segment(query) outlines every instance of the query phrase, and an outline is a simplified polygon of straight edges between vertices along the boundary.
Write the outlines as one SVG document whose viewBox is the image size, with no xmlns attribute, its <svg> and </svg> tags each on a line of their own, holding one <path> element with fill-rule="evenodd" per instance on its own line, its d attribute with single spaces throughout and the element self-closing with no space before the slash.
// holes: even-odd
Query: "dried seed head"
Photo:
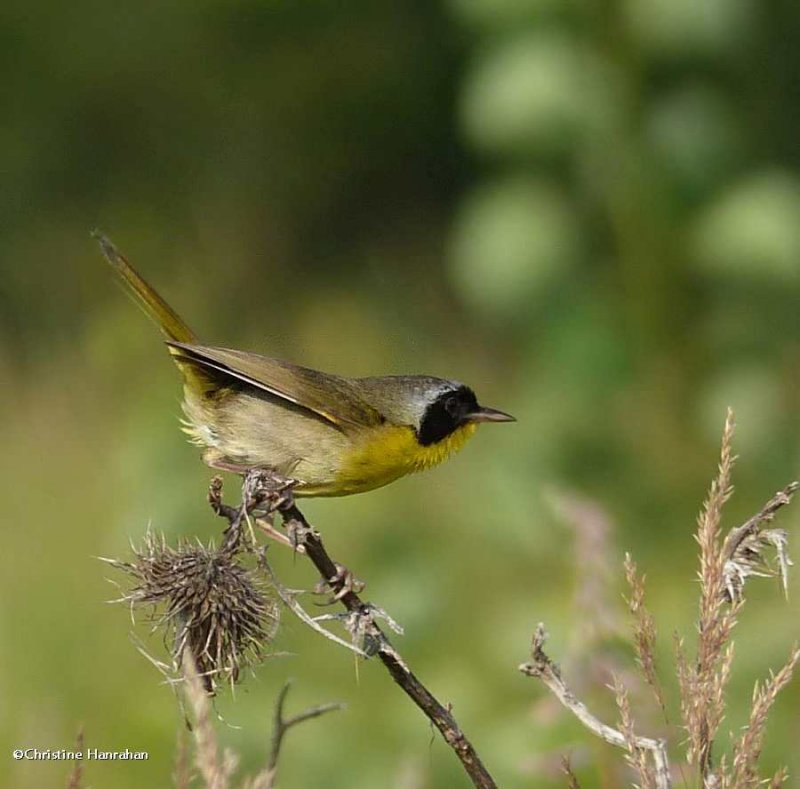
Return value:
<svg viewBox="0 0 800 789">
<path fill-rule="evenodd" d="M 172 641 L 172 670 L 180 675 L 183 650 L 190 650 L 208 692 L 213 693 L 219 680 L 237 682 L 242 669 L 260 662 L 267 644 L 273 640 L 279 623 L 279 605 L 253 572 L 238 561 L 234 553 L 209 545 L 183 543 L 174 548 L 166 544 L 165 538 L 148 534 L 141 548 L 134 550 L 134 558 L 131 562 L 109 561 L 112 565 L 126 572 L 137 582 L 121 599 L 135 608 L 146 605 L 159 607 L 159 612 L 154 617 L 156 627 L 163 627 Z"/>
<path fill-rule="evenodd" d="M 745 582 L 748 577 L 776 577 L 780 579 L 784 594 L 788 595 L 788 569 L 793 563 L 787 553 L 788 537 L 786 530 L 776 528 L 748 533 L 739 543 L 731 556 L 724 564 L 725 587 L 728 600 L 735 601 L 741 599 Z M 770 549 L 774 550 L 775 557 L 773 562 L 769 554 Z"/>
</svg>

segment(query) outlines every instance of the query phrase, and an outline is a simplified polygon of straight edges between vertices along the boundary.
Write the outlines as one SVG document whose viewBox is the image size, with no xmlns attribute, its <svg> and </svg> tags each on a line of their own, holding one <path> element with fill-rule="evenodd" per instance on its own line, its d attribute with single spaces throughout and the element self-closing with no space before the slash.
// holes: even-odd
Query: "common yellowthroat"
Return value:
<svg viewBox="0 0 800 789">
<path fill-rule="evenodd" d="M 166 346 L 184 377 L 184 430 L 195 444 L 204 447 L 203 460 L 213 468 L 243 473 L 254 468 L 268 468 L 298 480 L 294 493 L 306 496 L 341 496 L 367 491 L 389 483 L 405 475 L 438 464 L 463 446 L 482 422 L 516 421 L 508 413 L 480 406 L 472 389 L 460 382 L 422 375 L 346 378 L 309 369 L 255 353 L 202 345 L 188 326 L 103 234 L 94 232 L 104 255 L 166 337 Z"/>
</svg>

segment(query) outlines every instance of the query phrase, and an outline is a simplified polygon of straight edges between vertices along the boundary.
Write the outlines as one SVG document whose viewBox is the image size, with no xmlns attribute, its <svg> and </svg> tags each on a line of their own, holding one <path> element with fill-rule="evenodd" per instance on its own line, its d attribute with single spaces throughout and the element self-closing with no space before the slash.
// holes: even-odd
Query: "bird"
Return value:
<svg viewBox="0 0 800 789">
<path fill-rule="evenodd" d="M 347 377 L 326 373 L 256 353 L 202 344 L 184 321 L 104 234 L 93 231 L 102 253 L 147 314 L 159 326 L 169 352 L 183 376 L 183 429 L 193 443 L 203 448 L 203 460 L 210 468 L 244 474 L 261 468 L 293 479 L 293 496 L 332 497 L 371 491 L 409 474 L 431 468 L 462 448 L 481 423 L 517 421 L 508 413 L 480 405 L 473 390 L 459 381 L 424 375 Z"/>
</svg>

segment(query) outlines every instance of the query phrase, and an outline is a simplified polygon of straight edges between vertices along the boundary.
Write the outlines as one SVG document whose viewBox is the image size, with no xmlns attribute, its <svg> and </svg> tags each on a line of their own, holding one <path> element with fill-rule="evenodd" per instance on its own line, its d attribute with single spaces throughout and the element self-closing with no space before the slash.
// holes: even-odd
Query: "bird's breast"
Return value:
<svg viewBox="0 0 800 789">
<path fill-rule="evenodd" d="M 474 433 L 477 427 L 474 423 L 462 426 L 441 441 L 428 446 L 422 446 L 418 441 L 415 431 L 411 427 L 386 424 L 378 428 L 371 429 L 359 440 L 354 441 L 353 446 L 342 460 L 337 482 L 343 492 L 361 492 L 382 486 L 404 475 L 429 468 L 442 462 L 450 455 L 461 448 Z"/>
</svg>

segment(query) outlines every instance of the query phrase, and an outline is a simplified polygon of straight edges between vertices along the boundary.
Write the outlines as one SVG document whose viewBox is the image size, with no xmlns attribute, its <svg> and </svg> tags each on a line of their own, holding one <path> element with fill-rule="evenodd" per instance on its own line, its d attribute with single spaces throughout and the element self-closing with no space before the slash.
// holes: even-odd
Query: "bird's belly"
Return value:
<svg viewBox="0 0 800 789">
<path fill-rule="evenodd" d="M 268 398 L 237 391 L 223 400 L 212 402 L 187 397 L 184 407 L 187 417 L 187 431 L 194 441 L 207 447 L 206 459 L 209 464 L 232 468 L 270 468 L 300 481 L 296 493 L 308 495 L 337 495 L 332 493 L 310 491 L 326 491 L 336 484 L 341 459 L 352 444 L 347 436 L 335 427 L 302 409 Z"/>
</svg>

